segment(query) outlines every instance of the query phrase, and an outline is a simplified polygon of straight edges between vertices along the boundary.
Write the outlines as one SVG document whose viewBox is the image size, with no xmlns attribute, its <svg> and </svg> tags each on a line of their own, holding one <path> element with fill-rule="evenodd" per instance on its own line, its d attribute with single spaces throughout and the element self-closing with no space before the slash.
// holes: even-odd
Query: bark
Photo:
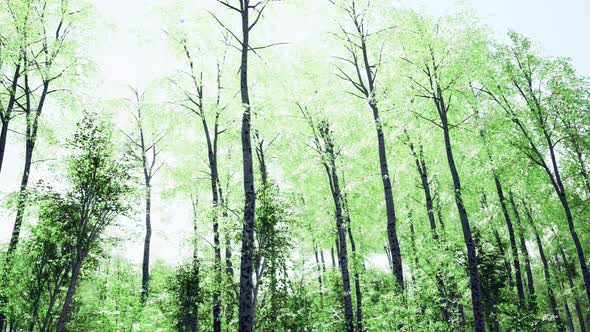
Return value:
<svg viewBox="0 0 590 332">
<path fill-rule="evenodd" d="M 333 269 L 336 268 L 336 265 L 334 253 L 334 247 L 331 247 L 331 257 L 332 267 Z"/>
<path fill-rule="evenodd" d="M 510 195 L 510 201 L 513 211 L 517 225 L 519 233 L 520 246 L 524 259 L 526 276 L 527 278 L 527 283 L 529 294 L 529 309 L 531 312 L 535 312 L 536 306 L 536 297 L 534 284 L 534 280 L 531 266 L 530 257 L 526 244 L 524 234 L 524 230 L 522 226 L 520 215 L 515 201 L 511 192 Z"/>
<path fill-rule="evenodd" d="M 68 287 L 64 301 L 60 315 L 57 322 L 56 328 L 56 332 L 62 332 L 66 330 L 66 324 L 69 320 L 72 309 L 73 297 L 77 288 L 79 276 L 82 266 L 82 265 L 87 253 L 77 248 L 75 257 L 72 263 L 71 276 L 70 282 Z"/>
<path fill-rule="evenodd" d="M 512 273 L 511 266 L 506 257 L 501 237 L 497 229 L 495 227 L 494 230 L 494 235 L 496 242 L 498 248 L 501 256 L 503 257 L 505 269 L 507 274 L 509 285 L 513 288 L 514 284 L 512 277 Z"/>
<path fill-rule="evenodd" d="M 556 300 L 553 291 L 549 267 L 547 259 L 545 255 L 543 244 L 540 236 L 538 231 L 531 218 L 529 221 L 534 232 L 540 257 L 543 265 L 543 269 L 549 300 L 556 325 L 556 329 L 560 332 L 564 331 L 563 323 L 562 323 Z"/>
<path fill-rule="evenodd" d="M 20 67 L 21 69 L 20 58 L 16 64 L 14 73 L 11 82 L 9 93 L 9 99 L 7 103 L 6 107 L 4 111 L 0 113 L 0 118 L 2 125 L 0 132 L 0 173 L 2 168 L 7 140 L 9 125 L 16 100 L 16 92 L 18 85 L 18 81 L 20 77 Z M 0 331 L 2 328 L 2 321 L 0 321 Z"/>
<path fill-rule="evenodd" d="M 241 123 L 241 129 L 243 185 L 245 199 L 244 206 L 244 218 L 243 223 L 240 268 L 240 288 L 239 311 L 239 332 L 251 332 L 253 329 L 253 322 L 255 309 L 253 305 L 253 281 L 252 281 L 254 257 L 254 242 L 255 196 L 250 117 L 251 119 L 251 109 L 248 85 L 248 63 L 249 41 L 249 32 L 251 28 L 249 21 L 249 0 L 244 0 L 245 4 L 240 12 L 242 36 L 241 43 L 240 88 L 241 102 L 244 108 Z"/>
<path fill-rule="evenodd" d="M 575 308 L 578 321 L 581 332 L 586 332 L 585 322 L 581 304 L 579 299 L 576 293 L 576 289 L 574 281 L 574 277 L 572 269 L 569 261 L 566 255 L 562 245 L 558 239 L 558 247 L 563 266 L 565 267 L 566 274 L 568 279 L 568 283 L 570 290 L 574 297 Z M 530 213 L 525 208 L 525 212 L 527 212 L 527 216 L 530 216 Z"/>
<path fill-rule="evenodd" d="M 502 186 L 498 177 L 494 172 L 494 180 L 499 200 L 506 224 L 509 236 L 512 255 L 514 271 L 515 271 L 515 278 L 518 297 L 520 307 L 524 309 L 525 298 L 524 291 L 519 254 L 517 246 L 515 234 L 511 218 L 506 205 L 507 201 L 504 195 Z"/>
<path fill-rule="evenodd" d="M 485 331 L 485 323 L 483 311 L 482 296 L 479 280 L 477 262 L 477 256 L 475 246 L 467 213 L 463 202 L 460 178 L 453 155 L 450 134 L 450 130 L 446 112 L 447 108 L 444 104 L 444 99 L 439 98 L 438 103 L 439 115 L 441 119 L 444 138 L 446 155 L 451 175 L 453 182 L 455 201 L 459 215 L 463 231 L 464 240 L 467 249 L 468 263 L 468 268 L 470 276 L 470 287 L 471 291 L 472 305 L 475 327 L 475 331 L 480 332 Z M 442 97 L 442 92 L 438 86 L 439 93 Z"/>
<path fill-rule="evenodd" d="M 148 289 L 149 277 L 150 251 L 151 237 L 152 233 L 151 220 L 151 186 L 148 180 L 146 184 L 145 212 L 146 233 L 144 243 L 143 257 L 142 272 L 142 283 L 141 298 L 142 302 L 145 302 L 149 291 Z"/>
<path fill-rule="evenodd" d="M 411 152 L 414 157 L 415 164 L 421 180 L 421 183 L 425 198 L 425 206 L 433 240 L 438 244 L 440 244 L 434 212 L 434 207 L 427 167 L 424 159 L 422 146 L 420 145 L 417 153 L 410 138 L 406 131 L 406 134 Z M 446 323 L 451 324 L 450 315 L 448 309 L 452 304 L 450 300 L 447 296 L 446 286 L 441 271 L 438 271 L 435 278 L 441 302 L 441 311 L 443 318 Z M 441 216 L 438 217 L 441 222 L 441 225 L 443 225 Z"/>
<path fill-rule="evenodd" d="M 397 235 L 395 209 L 387 159 L 385 141 L 381 121 L 379 117 L 379 111 L 375 101 L 370 104 L 372 110 L 375 123 L 378 142 L 379 155 L 381 176 L 384 190 L 384 194 L 386 206 L 387 224 L 387 233 L 389 245 L 391 252 L 393 271 L 400 289 L 403 289 L 404 285 L 401 251 Z"/>
<path fill-rule="evenodd" d="M 37 107 L 34 111 L 31 105 L 31 93 L 28 82 L 28 74 L 24 75 L 26 95 L 26 115 L 28 120 L 26 125 L 25 160 L 21 180 L 17 205 L 17 211 L 14 225 L 7 254 L 9 258 L 17 246 L 26 206 L 26 191 L 28 184 L 34 150 L 37 138 L 37 135 L 39 119 L 42 113 L 49 87 L 49 81 L 44 81 L 42 90 Z"/>
<path fill-rule="evenodd" d="M 345 215 L 348 237 L 350 241 L 353 262 L 354 280 L 355 286 L 356 308 L 356 330 L 359 332 L 363 332 L 362 315 L 362 293 L 360 284 L 359 267 L 359 258 L 357 255 L 356 245 L 354 239 L 352 231 L 350 213 L 348 209 L 348 203 L 344 194 L 343 200 L 343 204 Z"/>
<path fill-rule="evenodd" d="M 314 243 L 313 250 L 314 248 L 314 253 L 318 275 L 319 293 L 321 298 L 323 299 L 323 287 L 322 272 L 319 258 L 318 253 L 317 245 L 315 244 Z"/>
<path fill-rule="evenodd" d="M 569 203 L 566 190 L 562 180 L 555 149 L 560 140 L 554 142 L 550 126 L 547 122 L 547 115 L 541 103 L 539 98 L 535 93 L 536 89 L 533 86 L 533 82 L 532 73 L 519 67 L 520 73 L 526 81 L 527 86 L 521 86 L 515 79 L 513 82 L 519 93 L 526 103 L 538 129 L 539 127 L 539 134 L 544 140 L 544 144 L 549 153 L 549 162 L 545 161 L 546 153 L 539 148 L 533 137 L 518 115 L 507 101 L 506 97 L 500 92 L 499 98 L 488 91 L 488 93 L 505 111 L 521 133 L 528 144 L 524 152 L 531 161 L 543 169 L 547 176 L 555 191 L 563 208 L 571 237 L 575 247 L 585 287 L 587 299 L 590 303 L 590 272 L 588 269 L 583 248 L 575 228 L 573 217 Z"/>
<path fill-rule="evenodd" d="M 380 169 L 386 209 L 387 233 L 393 268 L 393 273 L 400 289 L 403 290 L 404 286 L 401 251 L 397 234 L 395 208 L 388 162 L 387 159 L 387 151 L 379 109 L 376 97 L 376 85 L 377 65 L 370 63 L 369 54 L 367 43 L 368 34 L 365 24 L 365 17 L 366 13 L 357 13 L 356 8 L 355 1 L 353 0 L 349 7 L 343 7 L 351 19 L 355 29 L 353 33 L 345 33 L 349 44 L 347 47 L 352 54 L 350 59 L 345 60 L 354 66 L 356 79 L 354 80 L 349 76 L 345 74 L 341 77 L 352 84 L 365 98 L 372 112 L 377 139 Z M 351 35 L 358 39 L 358 43 L 351 41 L 350 36 Z M 362 54 L 358 57 L 353 49 L 357 50 Z"/>
<path fill-rule="evenodd" d="M 343 301 L 345 310 L 346 331 L 350 332 L 354 332 L 353 313 L 350 284 L 350 279 L 348 263 L 348 257 L 346 241 L 346 224 L 344 223 L 344 219 L 342 205 L 342 201 L 338 175 L 334 168 L 335 168 L 335 164 L 332 159 L 331 170 L 326 168 L 331 179 L 332 185 L 332 197 L 335 205 L 336 215 L 336 227 L 338 234 L 338 246 L 339 244 L 338 256 L 339 266 L 341 271 L 344 297 Z"/>
</svg>

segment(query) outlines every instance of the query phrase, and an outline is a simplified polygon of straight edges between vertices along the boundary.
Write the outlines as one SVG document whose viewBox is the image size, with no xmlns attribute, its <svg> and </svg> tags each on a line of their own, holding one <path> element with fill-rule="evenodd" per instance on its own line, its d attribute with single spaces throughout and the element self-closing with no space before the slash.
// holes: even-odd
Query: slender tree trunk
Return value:
<svg viewBox="0 0 590 332">
<path fill-rule="evenodd" d="M 9 260 L 19 241 L 20 230 L 23 221 L 26 204 L 26 193 L 32 161 L 33 153 L 37 138 L 38 122 L 42 113 L 49 87 L 49 82 L 45 80 L 36 110 L 33 110 L 31 106 L 30 96 L 31 92 L 28 83 L 28 77 L 25 73 L 25 88 L 27 95 L 27 112 L 26 137 L 25 162 L 21 179 L 18 202 L 17 203 L 17 212 L 13 230 L 7 254 Z"/>
<path fill-rule="evenodd" d="M 13 76 L 9 93 L 9 99 L 7 103 L 6 108 L 0 117 L 2 123 L 2 127 L 0 131 L 0 173 L 2 168 L 5 151 L 10 120 L 11 120 L 13 108 L 16 101 L 16 92 L 18 85 L 18 80 L 20 76 L 20 67 L 21 69 L 20 58 L 19 61 L 15 67 L 15 70 Z M 2 328 L 2 322 L 0 319 L 0 331 Z"/>
<path fill-rule="evenodd" d="M 332 267 L 333 269 L 336 268 L 336 265 L 334 253 L 334 247 L 331 247 L 331 257 Z"/>
<path fill-rule="evenodd" d="M 446 106 L 442 105 L 439 111 L 441 119 L 444 137 L 445 147 L 448 163 L 453 182 L 455 201 L 461 222 L 465 242 L 467 250 L 468 262 L 468 268 L 470 276 L 470 283 L 472 303 L 472 307 L 476 332 L 481 332 L 485 331 L 485 321 L 483 311 L 482 297 L 479 280 L 477 262 L 477 256 L 467 212 L 464 205 L 462 195 L 462 189 L 460 179 L 455 162 L 452 150 L 450 135 L 450 131 L 446 113 Z"/>
<path fill-rule="evenodd" d="M 522 226 L 520 215 L 515 201 L 511 192 L 510 194 L 510 201 L 513 211 L 517 225 L 519 233 L 519 237 L 521 250 L 524 258 L 525 266 L 525 270 L 527 279 L 527 283 L 529 294 L 529 310 L 534 313 L 536 308 L 536 297 L 534 284 L 534 280 L 531 266 L 530 257 L 528 250 L 526 246 L 526 241 L 524 235 L 524 229 Z"/>
<path fill-rule="evenodd" d="M 17 212 L 13 230 L 8 250 L 8 256 L 10 256 L 16 249 L 19 239 L 20 232 L 24 216 L 25 209 L 26 203 L 26 191 L 28 184 L 32 161 L 32 157 L 35 144 L 34 140 L 27 139 L 26 146 L 25 157 L 25 161 L 21 181 L 18 200 L 17 205 Z"/>
<path fill-rule="evenodd" d="M 433 240 L 438 244 L 440 244 L 434 212 L 434 207 L 428 175 L 428 170 L 424 159 L 422 146 L 419 146 L 419 150 L 417 153 L 414 147 L 409 135 L 406 133 L 409 143 L 410 149 L 415 160 L 416 168 L 420 176 L 422 188 L 424 192 L 425 200 L 425 206 Z M 441 312 L 445 323 L 451 325 L 450 316 L 448 309 L 452 304 L 447 295 L 447 291 L 441 271 L 438 271 L 436 275 L 436 281 L 441 303 Z"/>
<path fill-rule="evenodd" d="M 248 68 L 249 34 L 250 29 L 249 22 L 249 1 L 245 1 L 245 7 L 241 9 L 242 39 L 240 74 L 240 83 L 241 101 L 244 108 L 242 116 L 241 135 L 243 165 L 243 179 L 244 195 L 245 197 L 240 268 L 239 332 L 251 332 L 253 328 L 254 313 L 255 309 L 253 306 L 253 284 L 252 277 L 253 273 L 254 247 L 255 193 L 254 182 L 250 119 L 251 117 L 251 108 L 248 87 Z"/>
<path fill-rule="evenodd" d="M 336 249 L 336 253 L 337 257 L 340 257 L 340 247 L 338 234 L 337 234 L 335 242 Z M 340 268 L 340 262 L 338 258 L 336 261 L 337 263 L 337 267 Z"/>
<path fill-rule="evenodd" d="M 548 262 L 546 258 L 542 241 L 536 227 L 531 219 L 528 219 L 534 232 L 540 257 L 543 265 L 543 270 L 546 283 L 548 296 L 555 322 L 557 331 L 562 332 L 564 331 L 563 323 L 562 323 L 556 300 L 553 291 L 553 286 L 551 282 L 550 272 Z"/>
<path fill-rule="evenodd" d="M 147 299 L 148 291 L 149 276 L 150 254 L 150 248 L 152 231 L 151 222 L 151 186 L 148 179 L 146 183 L 145 211 L 146 235 L 145 235 L 143 256 L 142 273 L 142 283 L 141 298 L 142 304 Z"/>
<path fill-rule="evenodd" d="M 351 294 L 350 279 L 348 261 L 348 257 L 346 241 L 346 225 L 344 222 L 342 203 L 342 198 L 338 175 L 335 169 L 334 154 L 331 149 L 328 153 L 331 160 L 329 165 L 324 165 L 331 184 L 332 197 L 335 207 L 336 226 L 338 238 L 337 242 L 338 248 L 338 259 L 341 272 L 344 296 L 343 301 L 345 312 L 345 330 L 348 332 L 354 332 L 353 311 Z"/>
<path fill-rule="evenodd" d="M 512 273 L 511 266 L 506 257 L 502 240 L 500 235 L 497 229 L 494 226 L 494 235 L 498 249 L 499 249 L 500 254 L 503 258 L 505 269 L 507 274 L 508 280 L 510 286 L 513 287 L 514 283 L 512 277 Z"/>
<path fill-rule="evenodd" d="M 369 104 L 372 110 L 375 123 L 378 142 L 378 147 L 380 166 L 381 176 L 384 192 L 386 206 L 387 228 L 387 233 L 389 245 L 391 252 L 393 271 L 400 289 L 403 289 L 403 273 L 401 253 L 400 247 L 397 235 L 396 224 L 396 219 L 394 202 L 390 177 L 388 167 L 384 134 L 383 135 L 382 125 L 379 114 L 379 110 L 374 100 Z"/>
<path fill-rule="evenodd" d="M 73 299 L 75 292 L 77 288 L 79 276 L 81 269 L 83 261 L 86 257 L 86 253 L 79 249 L 77 249 L 76 257 L 72 259 L 75 260 L 72 265 L 71 277 L 62 308 L 56 327 L 56 332 L 62 332 L 66 330 L 66 324 L 69 320 L 72 309 Z"/>
<path fill-rule="evenodd" d="M 321 267 L 318 254 L 317 246 L 314 242 L 313 250 L 314 248 L 314 253 L 316 264 L 318 275 L 319 293 L 321 298 L 323 299 L 323 284 Z"/>
<path fill-rule="evenodd" d="M 516 239 L 513 226 L 512 221 L 507 208 L 506 203 L 507 201 L 504 195 L 502 186 L 498 177 L 494 172 L 494 180 L 499 200 L 506 224 L 509 236 L 512 255 L 514 271 L 515 271 L 515 278 L 518 297 L 520 307 L 524 309 L 525 298 L 524 297 L 524 290 L 520 265 L 519 253 L 517 248 Z"/>
<path fill-rule="evenodd" d="M 355 242 L 351 229 L 350 218 L 347 213 L 347 228 L 349 239 L 351 244 L 351 248 L 353 259 L 354 280 L 355 286 L 356 308 L 356 330 L 359 332 L 363 332 L 362 315 L 362 293 L 360 283 L 358 260 Z M 348 210 L 348 208 L 345 209 Z"/>
<path fill-rule="evenodd" d="M 571 292 L 574 297 L 576 313 L 581 332 L 586 332 L 585 322 L 580 301 L 576 293 L 576 289 L 575 288 L 573 272 L 569 261 L 562 246 L 560 241 L 558 239 L 558 247 L 560 256 L 564 267 L 565 267 L 566 273 L 568 280 L 568 284 Z M 524 210 L 527 211 L 527 215 L 530 215 L 528 210 Z"/>
</svg>

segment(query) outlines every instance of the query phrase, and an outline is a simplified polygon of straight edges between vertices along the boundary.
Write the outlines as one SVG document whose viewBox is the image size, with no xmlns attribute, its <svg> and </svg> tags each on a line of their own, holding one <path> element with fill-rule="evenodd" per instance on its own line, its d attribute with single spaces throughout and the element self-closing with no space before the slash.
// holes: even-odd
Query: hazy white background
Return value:
<svg viewBox="0 0 590 332">
<path fill-rule="evenodd" d="M 99 16 L 99 23 L 95 26 L 96 36 L 88 41 L 88 53 L 98 69 L 97 77 L 98 89 L 90 92 L 106 100 L 129 96 L 128 86 L 145 87 L 150 81 L 171 73 L 177 68 L 177 58 L 171 50 L 163 32 L 161 8 L 176 4 L 171 0 L 90 0 Z M 442 0 L 416 1 L 393 1 L 437 15 L 453 11 L 460 7 L 472 8 L 476 15 L 501 38 L 508 30 L 514 30 L 530 37 L 541 45 L 548 55 L 570 57 L 581 74 L 590 75 L 590 21 L 587 16 L 590 11 L 590 0 L 478 0 L 464 1 Z M 175 263 L 185 250 L 178 245 L 191 229 L 188 213 L 180 212 L 189 208 L 178 203 L 172 206 L 161 201 L 156 193 L 154 198 L 153 217 L 154 236 L 152 242 L 152 258 Z M 305 6 L 299 7 L 297 12 L 281 12 L 281 25 L 272 28 L 281 41 L 287 41 L 297 45 L 320 33 L 333 29 L 332 21 L 323 19 L 315 9 L 320 3 L 328 0 L 308 0 L 311 5 L 308 13 Z M 0 177 L 0 191 L 3 195 L 17 189 L 22 165 L 22 140 L 13 134 L 9 142 L 7 161 Z M 131 227 L 129 237 L 134 239 L 123 244 L 118 251 L 123 255 L 137 262 L 141 261 L 141 245 L 143 241 L 143 229 L 138 215 L 135 227 Z M 0 242 L 8 242 L 15 214 L 3 211 L 0 215 Z M 204 7 L 216 6 L 214 0 L 193 0 Z M 307 2 L 298 0 L 298 4 Z"/>
</svg>

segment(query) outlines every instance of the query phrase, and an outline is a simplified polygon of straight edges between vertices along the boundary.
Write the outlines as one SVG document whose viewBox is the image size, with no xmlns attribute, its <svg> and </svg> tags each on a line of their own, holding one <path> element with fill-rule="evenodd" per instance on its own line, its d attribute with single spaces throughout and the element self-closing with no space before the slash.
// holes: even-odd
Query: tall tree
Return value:
<svg viewBox="0 0 590 332">
<path fill-rule="evenodd" d="M 590 303 L 590 277 L 583 247 L 577 234 L 567 189 L 563 181 L 559 163 L 559 157 L 556 149 L 562 139 L 554 137 L 558 133 L 552 129 L 556 127 L 557 118 L 553 116 L 556 112 L 545 101 L 545 94 L 551 91 L 537 88 L 550 80 L 556 68 L 553 63 L 536 55 L 532 49 L 531 42 L 527 39 L 515 33 L 510 33 L 511 45 L 499 51 L 502 61 L 501 73 L 504 80 L 501 84 L 497 82 L 488 85 L 484 90 L 501 108 L 519 132 L 522 142 L 517 144 L 530 161 L 542 169 L 549 181 L 562 206 L 566 219 L 567 224 L 578 258 L 588 300 Z M 529 126 L 529 120 L 533 125 Z"/>
<path fill-rule="evenodd" d="M 352 32 L 341 26 L 341 35 L 347 53 L 346 57 L 339 58 L 352 67 L 353 75 L 349 74 L 339 66 L 337 66 L 337 76 L 352 85 L 356 92 L 352 94 L 366 101 L 372 112 L 377 138 L 380 169 L 386 209 L 387 233 L 393 268 L 393 273 L 396 278 L 399 287 L 403 289 L 404 283 L 401 252 L 397 233 L 395 208 L 388 162 L 387 157 L 387 151 L 383 129 L 383 125 L 379 110 L 377 89 L 378 83 L 377 78 L 378 70 L 381 65 L 381 52 L 376 62 L 371 59 L 368 41 L 370 34 L 366 20 L 367 10 L 358 10 L 355 0 L 346 1 L 345 5 L 337 5 L 335 1 L 329 1 L 345 11 L 352 24 Z"/>
<path fill-rule="evenodd" d="M 230 4 L 229 0 L 217 0 L 223 6 L 239 14 L 241 23 L 241 37 L 239 37 L 230 30 L 218 19 L 214 16 L 216 20 L 224 29 L 228 31 L 239 45 L 241 58 L 240 63 L 240 94 L 243 110 L 241 124 L 242 162 L 244 196 L 245 196 L 240 268 L 239 332 L 252 332 L 255 312 L 253 301 L 253 288 L 254 240 L 255 205 L 256 198 L 254 182 L 251 125 L 251 116 L 252 106 L 250 100 L 248 77 L 248 58 L 249 52 L 270 46 L 253 47 L 250 42 L 250 32 L 257 25 L 267 6 L 273 0 L 262 0 L 255 3 L 250 0 L 239 0 L 237 6 Z M 249 16 L 254 11 L 253 17 Z"/>
<path fill-rule="evenodd" d="M 174 38 L 181 48 L 189 68 L 188 74 L 191 86 L 190 90 L 182 88 L 184 98 L 180 105 L 195 115 L 200 123 L 206 143 L 212 205 L 212 211 L 213 239 L 215 268 L 216 288 L 213 292 L 213 331 L 221 332 L 221 288 L 222 279 L 221 244 L 219 226 L 219 220 L 220 206 L 223 202 L 223 192 L 220 181 L 218 161 L 218 144 L 220 135 L 226 130 L 220 128 L 220 116 L 227 107 L 221 106 L 222 78 L 222 72 L 225 59 L 225 52 L 216 65 L 216 94 L 212 103 L 208 104 L 204 92 L 203 70 L 198 68 L 189 46 L 187 37 L 183 35 L 179 38 Z M 227 32 L 224 36 L 227 43 Z"/>
<path fill-rule="evenodd" d="M 64 57 L 63 53 L 67 54 L 69 45 L 67 39 L 71 33 L 74 19 L 81 11 L 71 11 L 69 1 L 62 1 L 57 6 L 57 15 L 48 11 L 55 6 L 48 7 L 47 2 L 35 1 L 26 1 L 19 5 L 18 11 L 24 11 L 28 21 L 36 23 L 27 25 L 27 29 L 38 29 L 34 41 L 25 42 L 23 51 L 22 68 L 22 91 L 24 102 L 18 104 L 25 115 L 25 159 L 20 184 L 19 198 L 17 204 L 17 211 L 12 234 L 8 250 L 9 255 L 15 250 L 18 243 L 26 205 L 25 195 L 30 176 L 31 168 L 33 161 L 33 154 L 37 141 L 40 121 L 48 95 L 57 90 L 50 90 L 51 83 L 63 76 L 75 64 L 74 60 L 64 66 Z M 53 23 L 56 27 L 54 32 L 47 31 L 46 26 Z M 55 15 L 57 22 L 46 21 Z"/>
<path fill-rule="evenodd" d="M 351 293 L 347 243 L 345 212 L 343 205 L 343 195 L 340 183 L 336 162 L 339 152 L 335 144 L 330 126 L 326 119 L 316 123 L 310 113 L 304 107 L 299 106 L 300 110 L 308 123 L 312 131 L 312 137 L 314 148 L 318 153 L 327 176 L 334 205 L 335 213 L 337 237 L 338 257 L 339 266 L 341 271 L 342 283 L 343 302 L 345 318 L 345 330 L 348 332 L 354 332 L 353 310 Z"/>
<path fill-rule="evenodd" d="M 555 320 L 556 328 L 558 331 L 563 332 L 564 328 L 558 308 L 551 279 L 549 263 L 546 256 L 542 240 L 538 230 L 529 211 L 529 215 L 528 220 L 531 227 L 535 236 L 536 242 L 541 260 L 543 265 L 543 271 L 545 279 L 549 301 L 551 307 L 554 320 Z"/>
<path fill-rule="evenodd" d="M 527 286 L 529 293 L 529 309 L 533 312 L 535 311 L 536 299 L 533 274 L 531 266 L 530 256 L 526 244 L 525 236 L 524 234 L 525 230 L 522 225 L 519 211 L 512 192 L 509 192 L 509 200 L 512 207 L 513 212 L 516 222 L 519 235 L 520 249 L 524 258 L 525 270 L 527 281 Z"/>
<path fill-rule="evenodd" d="M 467 117 L 456 124 L 452 124 L 449 118 L 453 97 L 457 97 L 456 92 L 466 88 L 460 84 L 465 83 L 465 79 L 455 68 L 460 62 L 462 66 L 462 56 L 471 55 L 478 51 L 470 48 L 478 44 L 475 43 L 477 31 L 473 31 L 473 44 L 444 45 L 439 29 L 439 24 L 430 25 L 426 22 L 426 26 L 419 26 L 433 35 L 421 36 L 425 39 L 420 41 L 421 48 L 416 50 L 416 59 L 406 57 L 402 59 L 411 65 L 416 71 L 410 78 L 418 97 L 426 99 L 435 109 L 438 121 L 416 112 L 413 113 L 442 130 L 445 152 L 450 174 L 452 179 L 453 189 L 456 206 L 462 226 L 464 241 L 467 251 L 467 265 L 470 277 L 471 296 L 475 330 L 479 332 L 486 329 L 483 311 L 482 296 L 479 280 L 476 248 L 473 238 L 471 226 L 462 194 L 462 184 L 454 154 L 451 136 L 451 130 L 468 120 L 471 116 Z M 453 51 L 460 54 L 450 59 L 449 54 Z"/>
<path fill-rule="evenodd" d="M 130 189 L 128 182 L 130 178 L 128 167 L 121 161 L 114 159 L 110 134 L 103 125 L 97 122 L 93 115 L 87 114 L 79 124 L 77 131 L 69 143 L 73 153 L 68 165 L 68 178 L 71 188 L 65 196 L 62 207 L 68 217 L 64 222 L 71 227 L 70 250 L 70 280 L 56 327 L 56 331 L 61 332 L 66 330 L 66 324 L 69 320 L 73 305 L 73 301 L 83 264 L 106 228 L 120 215 L 126 212 L 129 208 L 126 199 Z"/>
<path fill-rule="evenodd" d="M 150 250 L 152 231 L 151 215 L 152 195 L 152 179 L 158 172 L 163 165 L 163 162 L 159 162 L 157 159 L 162 150 L 159 146 L 164 136 L 163 132 L 157 133 L 151 132 L 146 126 L 146 121 L 144 111 L 144 95 L 139 93 L 137 89 L 132 89 L 134 96 L 133 104 L 134 110 L 132 114 L 135 121 L 134 134 L 125 134 L 129 141 L 129 153 L 141 166 L 143 174 L 143 179 L 145 206 L 145 227 L 146 231 L 144 241 L 142 269 L 142 278 L 141 301 L 145 301 L 149 292 L 150 256 Z"/>
</svg>

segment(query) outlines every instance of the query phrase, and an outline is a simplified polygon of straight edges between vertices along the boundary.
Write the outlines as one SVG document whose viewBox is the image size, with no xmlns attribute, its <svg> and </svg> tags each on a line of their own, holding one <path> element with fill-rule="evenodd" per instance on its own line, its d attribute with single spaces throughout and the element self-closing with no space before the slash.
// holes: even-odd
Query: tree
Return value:
<svg viewBox="0 0 590 332">
<path fill-rule="evenodd" d="M 577 234 L 567 189 L 563 182 L 556 149 L 562 139 L 554 137 L 558 134 L 554 129 L 558 118 L 551 116 L 555 113 L 550 104 L 545 103 L 545 91 L 535 87 L 549 81 L 557 69 L 554 62 L 543 59 L 536 55 L 531 48 L 531 44 L 529 40 L 515 33 L 510 33 L 511 45 L 500 49 L 498 55 L 504 65 L 499 69 L 503 79 L 502 84 L 486 85 L 485 91 L 497 105 L 501 107 L 520 134 L 521 142 L 516 143 L 531 162 L 542 169 L 552 186 L 564 211 L 569 231 L 577 253 L 588 299 L 590 302 L 590 274 L 588 270 L 583 247 Z M 522 101 L 524 106 L 517 105 L 517 101 Z M 533 126 L 526 125 L 529 120 Z"/>
<path fill-rule="evenodd" d="M 243 165 L 243 181 L 245 201 L 244 206 L 244 213 L 240 270 L 239 332 L 252 331 L 255 313 L 255 309 L 253 301 L 253 284 L 252 279 L 253 271 L 255 205 L 256 197 L 254 183 L 251 129 L 251 115 L 252 107 L 250 99 L 248 80 L 248 57 L 249 53 L 269 46 L 253 47 L 250 43 L 250 32 L 257 24 L 268 4 L 272 0 L 262 0 L 253 4 L 250 0 L 240 0 L 237 7 L 229 3 L 229 0 L 218 0 L 219 3 L 233 11 L 239 13 L 241 21 L 241 38 L 226 28 L 224 24 L 214 16 L 217 21 L 238 43 L 241 57 L 240 66 L 240 93 L 243 110 L 241 124 L 241 137 Z M 255 13 L 252 21 L 250 17 L 251 11 Z"/>
<path fill-rule="evenodd" d="M 377 76 L 381 62 L 383 46 L 378 56 L 378 61 L 373 63 L 369 57 L 368 41 L 370 34 L 366 23 L 367 10 L 358 11 L 355 0 L 351 0 L 349 3 L 338 7 L 344 10 L 353 24 L 352 31 L 348 31 L 344 27 L 340 26 L 343 41 L 348 54 L 345 58 L 338 58 L 353 67 L 353 72 L 352 76 L 340 67 L 336 67 L 338 72 L 336 75 L 353 86 L 355 92 L 351 94 L 359 98 L 366 100 L 372 112 L 377 136 L 381 177 L 383 186 L 386 209 L 387 229 L 387 234 L 394 274 L 401 290 L 404 286 L 402 262 L 400 247 L 396 227 L 396 216 L 387 156 L 387 151 L 378 102 L 377 85 L 378 85 Z M 334 5 L 336 2 L 331 1 Z"/>
<path fill-rule="evenodd" d="M 64 331 L 72 310 L 73 299 L 84 262 L 106 228 L 120 215 L 130 210 L 125 198 L 130 192 L 128 166 L 122 161 L 114 159 L 113 146 L 110 140 L 110 134 L 104 124 L 98 123 L 94 115 L 85 114 L 68 146 L 73 152 L 68 162 L 67 173 L 70 188 L 63 197 L 60 207 L 67 217 L 63 222 L 71 228 L 68 240 L 70 251 L 70 278 L 60 315 L 56 325 L 56 331 Z"/>
<path fill-rule="evenodd" d="M 146 132 L 143 106 L 143 94 L 140 94 L 136 89 L 132 89 L 135 97 L 133 106 L 135 109 L 132 115 L 135 121 L 136 131 L 133 135 L 125 134 L 129 141 L 129 153 L 141 166 L 143 173 L 143 182 L 145 193 L 145 217 L 146 233 L 144 241 L 142 272 L 142 286 L 141 299 L 144 303 L 149 293 L 148 287 L 150 268 L 150 248 L 152 232 L 151 219 L 152 179 L 158 172 L 164 163 L 157 160 L 162 150 L 159 145 L 164 137 L 164 132 L 156 133 Z"/>
<path fill-rule="evenodd" d="M 463 37 L 458 43 L 454 44 L 444 38 L 441 34 L 441 28 L 439 23 L 433 24 L 428 21 L 424 22 L 418 17 L 418 28 L 425 31 L 412 58 L 404 57 L 404 61 L 410 64 L 414 71 L 410 77 L 417 97 L 427 100 L 436 111 L 437 121 L 412 110 L 415 115 L 429 122 L 436 127 L 442 130 L 446 157 L 452 180 L 455 202 L 462 226 L 464 241 L 467 251 L 467 262 L 470 278 L 470 284 L 475 331 L 485 331 L 485 323 L 483 315 L 482 296 L 479 281 L 477 257 L 471 226 L 462 194 L 461 180 L 453 151 L 451 136 L 451 131 L 469 119 L 471 115 L 466 117 L 455 124 L 451 123 L 450 114 L 453 99 L 460 90 L 465 88 L 469 78 L 464 77 L 457 66 L 462 66 L 466 63 L 476 64 L 476 58 L 467 60 L 469 56 L 479 51 L 477 41 L 478 31 L 468 29 L 472 36 L 472 41 L 466 42 L 466 35 L 460 35 Z M 461 104 L 457 103 L 456 109 L 461 112 Z M 458 33 L 458 31 L 453 31 L 451 25 L 449 33 Z"/>
<path fill-rule="evenodd" d="M 299 106 L 300 110 L 308 123 L 312 131 L 312 140 L 314 145 L 314 149 L 318 152 L 322 164 L 327 175 L 335 211 L 336 227 L 338 243 L 338 258 L 342 279 L 342 286 L 345 321 L 345 330 L 349 332 L 354 332 L 353 312 L 350 281 L 350 275 L 348 265 L 348 253 L 346 235 L 345 211 L 343 207 L 343 197 L 337 168 L 336 167 L 336 159 L 339 153 L 336 148 L 332 133 L 329 124 L 326 120 L 322 120 L 316 124 L 311 115 L 304 107 Z"/>
</svg>

